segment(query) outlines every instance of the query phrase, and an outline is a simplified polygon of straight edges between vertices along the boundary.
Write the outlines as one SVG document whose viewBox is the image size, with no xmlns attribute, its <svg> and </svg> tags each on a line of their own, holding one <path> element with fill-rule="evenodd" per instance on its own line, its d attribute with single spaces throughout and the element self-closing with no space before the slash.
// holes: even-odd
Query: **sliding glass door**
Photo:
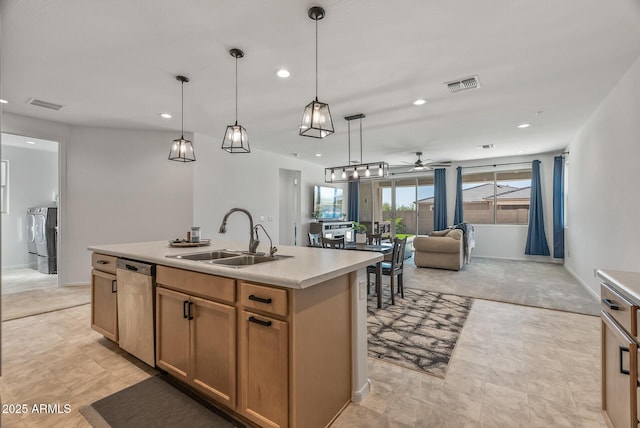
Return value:
<svg viewBox="0 0 640 428">
<path fill-rule="evenodd" d="M 433 176 L 416 178 L 373 181 L 360 183 L 360 223 L 366 224 L 368 232 L 373 230 L 372 224 L 379 223 L 389 223 L 391 231 L 390 236 L 396 237 L 412 236 L 418 234 L 427 234 L 433 230 Z"/>
</svg>

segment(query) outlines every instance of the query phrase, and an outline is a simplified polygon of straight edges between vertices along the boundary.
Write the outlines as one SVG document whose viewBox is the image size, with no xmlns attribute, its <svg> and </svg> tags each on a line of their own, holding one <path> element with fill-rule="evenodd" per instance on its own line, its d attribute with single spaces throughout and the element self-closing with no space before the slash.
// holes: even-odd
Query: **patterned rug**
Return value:
<svg viewBox="0 0 640 428">
<path fill-rule="evenodd" d="M 449 361 L 454 349 L 459 335 L 473 303 L 473 298 L 414 289 L 405 289 L 405 299 L 397 295 L 395 305 L 384 306 L 390 296 L 383 296 L 383 309 L 376 309 L 375 296 L 370 296 L 368 307 L 368 356 L 416 370 L 420 370 L 432 375 L 444 378 Z"/>
</svg>

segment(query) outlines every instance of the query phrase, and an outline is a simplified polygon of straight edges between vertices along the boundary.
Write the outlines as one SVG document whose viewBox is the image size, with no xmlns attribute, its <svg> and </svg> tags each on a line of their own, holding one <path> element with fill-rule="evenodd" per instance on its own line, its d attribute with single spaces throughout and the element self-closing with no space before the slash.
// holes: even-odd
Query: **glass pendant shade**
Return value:
<svg viewBox="0 0 640 428">
<path fill-rule="evenodd" d="M 247 133 L 244 127 L 240 125 L 237 122 L 233 125 L 227 126 L 223 142 L 221 148 L 230 153 L 250 153 L 250 150 Z"/>
<path fill-rule="evenodd" d="M 169 156 L 169 160 L 184 162 L 190 162 L 195 161 L 195 156 L 193 148 L 191 141 L 185 139 L 182 135 L 179 139 L 173 140 Z"/>
<path fill-rule="evenodd" d="M 305 108 L 300 128 L 299 135 L 317 138 L 323 138 L 335 132 L 328 104 L 320 102 L 317 99 L 308 104 Z"/>
<path fill-rule="evenodd" d="M 196 160 L 192 142 L 184 138 L 184 83 L 189 82 L 189 78 L 180 75 L 175 77 L 181 84 L 181 136 L 179 139 L 173 140 L 168 159 L 173 161 L 184 162 L 191 162 Z"/>
</svg>

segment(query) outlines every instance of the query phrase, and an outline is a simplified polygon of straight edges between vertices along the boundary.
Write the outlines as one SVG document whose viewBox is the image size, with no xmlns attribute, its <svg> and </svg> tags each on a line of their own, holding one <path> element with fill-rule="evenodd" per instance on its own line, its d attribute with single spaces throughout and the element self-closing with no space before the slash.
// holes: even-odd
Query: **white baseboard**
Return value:
<svg viewBox="0 0 640 428">
<path fill-rule="evenodd" d="M 600 301 L 601 296 L 595 291 L 586 283 L 571 269 L 565 265 L 564 266 L 568 273 L 582 285 L 599 303 Z"/>
<path fill-rule="evenodd" d="M 27 264 L 23 265 L 2 266 L 2 271 L 10 271 L 23 269 L 34 268 L 34 267 L 37 268 L 37 265 L 33 264 Z"/>
<path fill-rule="evenodd" d="M 358 390 L 352 391 L 352 402 L 355 403 L 359 403 L 361 402 L 369 395 L 371 387 L 371 383 L 370 379 L 367 379 L 367 382 Z"/>
<path fill-rule="evenodd" d="M 473 258 L 484 258 L 504 260 L 520 261 L 533 262 L 545 263 L 560 264 L 564 264 L 564 259 L 557 259 L 545 256 L 534 256 L 525 258 L 525 257 L 521 258 L 515 257 L 503 257 L 493 256 L 477 255 L 471 254 L 471 261 L 473 261 Z M 532 257 L 540 257 L 538 258 L 534 258 Z"/>
</svg>

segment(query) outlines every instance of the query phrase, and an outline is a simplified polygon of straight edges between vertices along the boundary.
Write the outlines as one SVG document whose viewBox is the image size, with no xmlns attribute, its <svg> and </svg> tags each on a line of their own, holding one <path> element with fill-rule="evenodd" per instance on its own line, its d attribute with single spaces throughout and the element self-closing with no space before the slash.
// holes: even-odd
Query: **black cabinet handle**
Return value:
<svg viewBox="0 0 640 428">
<path fill-rule="evenodd" d="M 192 312 L 193 302 L 189 302 L 188 309 L 188 320 L 192 320 L 195 318 L 192 316 Z"/>
<path fill-rule="evenodd" d="M 108 264 L 108 261 L 102 260 L 97 260 L 96 263 L 102 265 Z"/>
<path fill-rule="evenodd" d="M 629 375 L 631 371 L 623 369 L 623 352 L 629 352 L 629 348 L 627 347 L 619 346 L 619 363 L 620 367 L 619 369 L 621 374 Z"/>
<path fill-rule="evenodd" d="M 249 295 L 248 299 L 254 301 L 266 304 L 270 304 L 272 303 L 272 299 L 270 298 L 264 298 L 258 297 L 252 294 L 253 295 Z"/>
<path fill-rule="evenodd" d="M 188 313 L 187 315 L 189 301 L 188 300 L 184 300 L 186 301 L 183 301 L 183 317 L 184 319 L 188 319 Z"/>
<path fill-rule="evenodd" d="M 117 280 L 112 280 L 112 293 L 116 293 L 117 291 Z"/>
<path fill-rule="evenodd" d="M 616 311 L 620 309 L 618 305 L 614 304 L 610 299 L 606 298 L 601 301 L 610 309 Z"/>
<path fill-rule="evenodd" d="M 272 325 L 272 322 L 259 319 L 253 316 L 250 316 L 248 320 L 251 322 L 264 326 L 268 327 Z"/>
<path fill-rule="evenodd" d="M 136 272 L 139 270 L 138 267 L 137 267 L 133 265 L 126 264 L 125 266 L 127 270 L 128 270 Z"/>
</svg>

